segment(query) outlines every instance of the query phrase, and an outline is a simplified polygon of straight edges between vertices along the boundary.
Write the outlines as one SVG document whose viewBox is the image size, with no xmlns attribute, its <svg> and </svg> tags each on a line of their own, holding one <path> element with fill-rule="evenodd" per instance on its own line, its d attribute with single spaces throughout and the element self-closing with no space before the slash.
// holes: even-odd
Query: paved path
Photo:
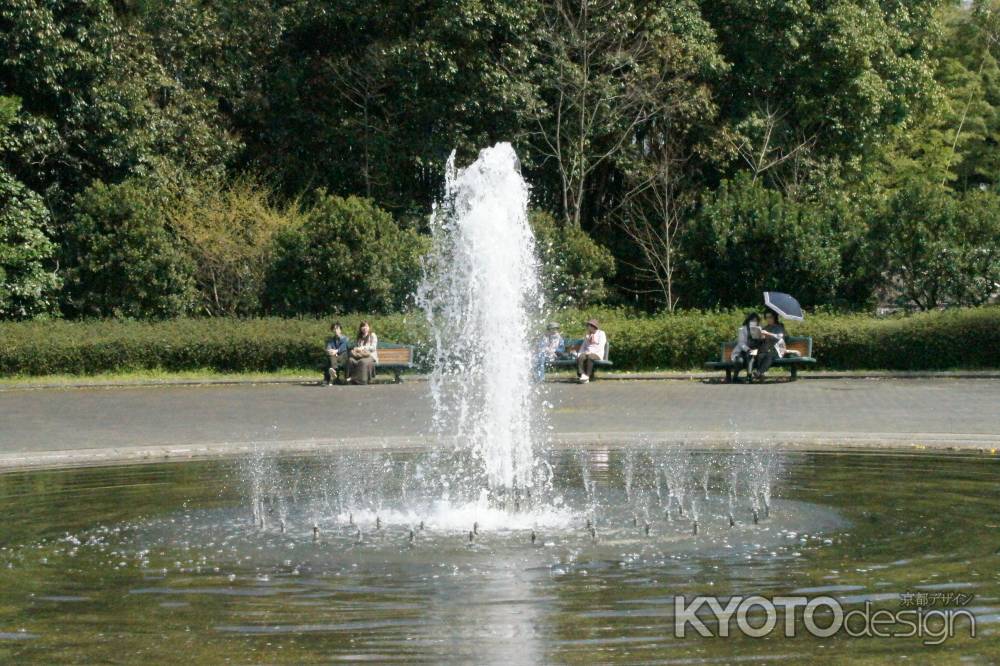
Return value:
<svg viewBox="0 0 1000 666">
<path fill-rule="evenodd" d="M 398 446 L 419 442 L 430 426 L 428 384 L 415 382 L 401 385 L 326 388 L 303 385 L 187 386 L 86 389 L 0 391 L 0 466 L 47 465 L 241 452 L 254 445 L 290 449 L 381 443 Z M 826 379 L 754 386 L 713 384 L 694 381 L 605 381 L 583 386 L 559 382 L 546 385 L 547 398 L 552 404 L 549 420 L 555 441 L 577 443 L 618 440 L 689 441 L 710 444 L 734 439 L 773 440 L 801 446 L 851 445 L 956 447 L 991 450 L 1000 446 L 1000 379 Z"/>
</svg>

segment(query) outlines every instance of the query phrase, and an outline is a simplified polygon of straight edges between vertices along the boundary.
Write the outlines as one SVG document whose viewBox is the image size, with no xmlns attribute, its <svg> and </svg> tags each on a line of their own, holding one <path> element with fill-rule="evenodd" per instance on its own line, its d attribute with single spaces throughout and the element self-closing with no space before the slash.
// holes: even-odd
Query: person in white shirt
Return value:
<svg viewBox="0 0 1000 666">
<path fill-rule="evenodd" d="M 606 334 L 600 329 L 596 319 L 590 319 L 586 324 L 588 332 L 581 343 L 577 359 L 579 383 L 588 383 L 593 372 L 593 361 L 604 360 L 607 341 Z"/>
<path fill-rule="evenodd" d="M 560 325 L 556 322 L 548 323 L 547 332 L 537 343 L 535 355 L 535 376 L 537 381 L 544 381 L 545 367 L 546 363 L 565 357 L 565 347 L 564 340 L 560 332 Z"/>
</svg>

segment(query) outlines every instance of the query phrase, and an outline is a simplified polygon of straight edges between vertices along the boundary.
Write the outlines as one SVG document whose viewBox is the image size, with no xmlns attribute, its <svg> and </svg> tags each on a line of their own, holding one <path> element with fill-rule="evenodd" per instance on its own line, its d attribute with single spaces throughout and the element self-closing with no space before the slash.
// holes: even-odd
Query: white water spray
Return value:
<svg viewBox="0 0 1000 666">
<path fill-rule="evenodd" d="M 433 247 L 425 262 L 425 276 L 416 298 L 427 314 L 434 347 L 431 386 L 435 412 L 434 423 L 439 435 L 473 451 L 483 466 L 480 471 L 491 489 L 530 488 L 534 465 L 532 430 L 537 413 L 531 378 L 531 343 L 542 307 L 534 240 L 527 218 L 529 188 L 521 176 L 517 157 L 510 143 L 500 143 L 481 152 L 477 160 L 467 168 L 456 169 L 453 152 L 447 163 L 445 195 L 430 219 Z"/>
</svg>

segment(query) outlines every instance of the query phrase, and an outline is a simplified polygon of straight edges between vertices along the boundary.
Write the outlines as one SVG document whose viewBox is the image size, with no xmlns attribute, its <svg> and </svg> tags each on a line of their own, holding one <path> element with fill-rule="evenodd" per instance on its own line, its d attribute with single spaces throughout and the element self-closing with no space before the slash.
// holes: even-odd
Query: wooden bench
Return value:
<svg viewBox="0 0 1000 666">
<path fill-rule="evenodd" d="M 786 349 L 792 353 L 774 361 L 771 367 L 789 367 L 792 381 L 797 380 L 797 369 L 802 366 L 814 365 L 817 361 L 812 355 L 812 337 L 790 337 L 786 339 Z M 721 369 L 725 370 L 727 382 L 731 382 L 735 371 L 739 368 L 739 364 L 731 360 L 731 354 L 736 345 L 736 341 L 722 343 L 721 360 L 717 361 L 710 361 L 704 364 L 707 369 Z"/>
<path fill-rule="evenodd" d="M 377 371 L 382 370 L 387 370 L 393 373 L 395 383 L 402 383 L 401 373 L 414 367 L 413 363 L 414 347 L 409 345 L 379 342 L 378 347 L 378 360 L 375 365 Z M 341 381 L 341 373 L 346 370 L 345 366 L 337 366 L 335 381 Z M 323 366 L 321 370 L 325 371 L 327 366 Z M 325 362 L 327 357 L 325 353 L 323 357 Z"/>
<path fill-rule="evenodd" d="M 594 370 L 590 378 L 592 380 L 596 378 L 597 368 L 608 368 L 613 367 L 613 363 L 609 360 L 610 346 L 610 342 L 606 342 L 605 346 L 603 359 L 593 361 Z M 577 358 L 558 358 L 546 362 L 546 367 L 562 368 L 565 367 L 577 368 Z M 570 353 L 578 351 L 583 343 L 583 339 L 565 340 L 565 352 Z"/>
</svg>

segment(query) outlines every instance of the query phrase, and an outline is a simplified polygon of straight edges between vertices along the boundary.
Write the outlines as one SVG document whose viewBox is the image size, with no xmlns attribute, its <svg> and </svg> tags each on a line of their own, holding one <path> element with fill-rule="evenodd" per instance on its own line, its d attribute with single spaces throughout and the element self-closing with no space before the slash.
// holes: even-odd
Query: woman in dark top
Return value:
<svg viewBox="0 0 1000 666">
<path fill-rule="evenodd" d="M 758 348 L 762 341 L 760 333 L 760 317 L 756 312 L 752 312 L 747 315 L 738 331 L 736 344 L 731 355 L 731 360 L 738 364 L 732 381 L 737 381 L 740 371 L 748 368 L 751 357 L 751 351 Z"/>
<path fill-rule="evenodd" d="M 784 326 L 780 322 L 777 313 L 768 308 L 765 312 L 765 326 L 760 330 L 763 338 L 754 363 L 753 372 L 756 379 L 761 379 L 775 360 L 785 355 L 785 340 L 786 334 Z"/>
</svg>

